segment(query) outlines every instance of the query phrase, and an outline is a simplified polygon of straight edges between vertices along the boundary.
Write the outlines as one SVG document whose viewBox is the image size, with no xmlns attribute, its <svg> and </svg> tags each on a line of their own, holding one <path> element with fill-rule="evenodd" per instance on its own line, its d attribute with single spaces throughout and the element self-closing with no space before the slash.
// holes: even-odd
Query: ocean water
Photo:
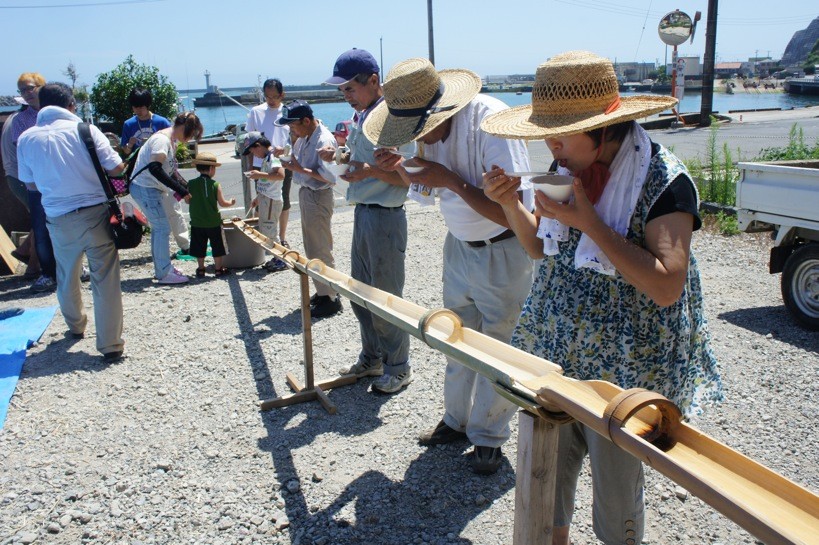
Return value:
<svg viewBox="0 0 819 545">
<path fill-rule="evenodd" d="M 810 96 L 790 95 L 786 93 L 746 93 L 738 90 L 733 96 L 725 93 L 714 93 L 713 108 L 716 112 L 727 113 L 732 110 L 742 110 L 779 108 L 786 109 L 810 106 L 819 106 L 819 96 Z M 229 106 L 200 108 L 195 109 L 204 126 L 206 135 L 221 132 L 228 124 L 238 124 L 246 121 L 248 110 L 236 105 Z M 312 105 L 315 114 L 332 130 L 338 122 L 352 118 L 353 109 L 346 103 L 322 103 Z M 513 93 L 491 93 L 490 96 L 494 96 L 510 106 L 531 104 L 531 93 L 524 93 L 520 95 Z M 680 113 L 696 112 L 700 111 L 701 94 L 697 92 L 689 92 L 684 95 L 679 108 Z M 186 108 L 191 109 L 194 97 L 201 96 L 201 92 L 188 94 L 181 90 Z M 13 111 L 15 107 L 7 108 L 0 107 L 0 111 Z M 623 97 L 638 93 L 623 92 Z"/>
<path fill-rule="evenodd" d="M 796 107 L 819 106 L 819 97 L 792 95 L 785 93 L 750 93 L 738 92 L 733 95 L 722 93 L 714 93 L 713 110 L 724 114 L 731 110 L 743 110 L 777 108 L 788 109 Z M 226 125 L 245 122 L 248 111 L 236 105 L 223 107 L 201 108 L 195 110 L 203 123 L 206 135 L 222 131 Z M 332 130 L 338 122 L 352 118 L 353 109 L 346 103 L 321 103 L 312 105 L 315 115 L 320 119 Z M 520 95 L 513 93 L 489 93 L 510 106 L 517 106 L 531 103 L 531 93 L 524 93 Z M 701 93 L 689 92 L 683 97 L 679 109 L 680 113 L 699 112 L 701 104 Z M 638 94 L 624 91 L 623 96 Z"/>
</svg>

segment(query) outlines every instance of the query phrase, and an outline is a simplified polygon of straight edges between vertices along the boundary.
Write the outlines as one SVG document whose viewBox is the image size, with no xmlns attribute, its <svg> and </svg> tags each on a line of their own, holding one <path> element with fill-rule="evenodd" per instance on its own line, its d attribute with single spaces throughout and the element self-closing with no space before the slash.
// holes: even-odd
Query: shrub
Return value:
<svg viewBox="0 0 819 545">
<path fill-rule="evenodd" d="M 178 95 L 175 86 L 167 80 L 165 76 L 159 74 L 159 70 L 155 67 L 137 63 L 131 54 L 123 62 L 110 72 L 100 74 L 90 94 L 96 116 L 106 118 L 120 128 L 124 122 L 134 114 L 127 98 L 132 89 L 138 87 L 150 89 L 153 99 L 152 111 L 167 118 L 171 119 L 176 115 Z"/>
</svg>

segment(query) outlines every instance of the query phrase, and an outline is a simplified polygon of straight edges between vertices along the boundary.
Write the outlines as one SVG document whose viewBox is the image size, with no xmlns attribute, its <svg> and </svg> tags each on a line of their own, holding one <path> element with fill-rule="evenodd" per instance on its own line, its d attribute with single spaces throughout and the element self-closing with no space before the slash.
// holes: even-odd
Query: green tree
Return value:
<svg viewBox="0 0 819 545">
<path fill-rule="evenodd" d="M 814 74 L 816 65 L 819 65 L 819 40 L 817 40 L 803 65 L 803 69 L 807 75 Z"/>
<path fill-rule="evenodd" d="M 96 115 L 107 118 L 117 127 L 121 127 L 124 122 L 133 115 L 132 109 L 128 102 L 127 98 L 132 89 L 138 87 L 149 89 L 153 97 L 152 111 L 158 114 L 172 119 L 177 111 L 178 94 L 174 85 L 168 81 L 166 77 L 160 74 L 157 67 L 137 63 L 131 54 L 125 60 L 112 71 L 100 74 L 91 91 L 90 97 Z"/>
</svg>

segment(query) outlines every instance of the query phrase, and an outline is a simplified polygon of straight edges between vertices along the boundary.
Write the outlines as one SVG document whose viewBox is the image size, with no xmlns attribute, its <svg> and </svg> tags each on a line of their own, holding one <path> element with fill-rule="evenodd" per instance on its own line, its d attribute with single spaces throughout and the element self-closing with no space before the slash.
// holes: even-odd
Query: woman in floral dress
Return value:
<svg viewBox="0 0 819 545">
<path fill-rule="evenodd" d="M 574 177 L 572 198 L 558 203 L 537 191 L 535 214 L 523 207 L 515 194 L 521 179 L 507 176 L 497 167 L 484 174 L 485 193 L 502 206 L 514 231 L 531 256 L 542 261 L 512 341 L 515 346 L 561 365 L 566 375 L 581 380 L 607 380 L 625 389 L 639 387 L 655 391 L 674 401 L 686 415 L 697 414 L 704 405 L 721 400 L 721 384 L 706 325 L 698 268 L 690 249 L 692 232 L 700 227 L 696 188 L 680 159 L 652 141 L 635 120 L 671 108 L 677 100 L 659 96 L 619 97 L 617 80 L 611 62 L 592 53 L 577 51 L 558 55 L 538 67 L 531 105 L 508 109 L 486 118 L 480 127 L 488 133 L 507 138 L 544 139 L 554 157 L 553 170 Z M 644 528 L 643 475 L 641 462 L 583 425 L 576 422 L 562 426 L 560 433 L 553 544 L 568 544 L 577 481 L 585 454 L 590 456 L 594 493 L 593 516 L 595 534 L 604 544 L 641 544 Z"/>
</svg>

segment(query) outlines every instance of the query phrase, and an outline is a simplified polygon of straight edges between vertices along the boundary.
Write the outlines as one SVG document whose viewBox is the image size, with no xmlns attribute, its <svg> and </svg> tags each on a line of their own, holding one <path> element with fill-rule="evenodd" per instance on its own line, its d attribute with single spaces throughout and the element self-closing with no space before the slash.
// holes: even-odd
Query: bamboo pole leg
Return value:
<svg viewBox="0 0 819 545">
<path fill-rule="evenodd" d="M 551 545 L 554 515 L 554 498 L 559 426 L 525 411 L 520 411 L 519 416 L 517 473 L 515 495 L 514 545 Z"/>
<path fill-rule="evenodd" d="M 304 353 L 305 381 L 305 390 L 312 390 L 314 387 L 314 373 L 313 362 L 312 339 L 312 331 L 310 305 L 309 300 L 310 296 L 309 291 L 309 279 L 306 273 L 299 273 L 301 294 L 301 315 L 303 335 Z"/>
</svg>

